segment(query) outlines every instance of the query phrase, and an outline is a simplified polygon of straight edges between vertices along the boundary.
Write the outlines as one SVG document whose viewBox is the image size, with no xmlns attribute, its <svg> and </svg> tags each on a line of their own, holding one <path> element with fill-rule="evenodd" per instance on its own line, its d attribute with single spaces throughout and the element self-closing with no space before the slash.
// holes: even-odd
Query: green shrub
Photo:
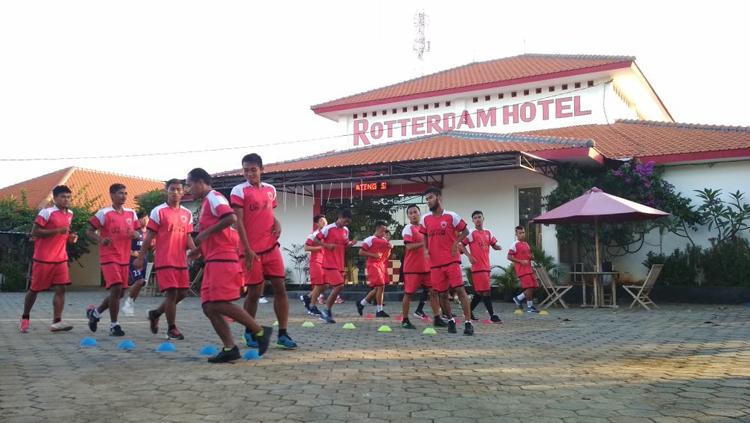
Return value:
<svg viewBox="0 0 750 423">
<path fill-rule="evenodd" d="M 9 292 L 16 291 L 23 291 L 26 287 L 26 268 L 20 263 L 12 261 L 4 261 L 0 263 L 0 274 L 4 275 L 4 280 L 1 287 L 3 291 Z"/>
</svg>

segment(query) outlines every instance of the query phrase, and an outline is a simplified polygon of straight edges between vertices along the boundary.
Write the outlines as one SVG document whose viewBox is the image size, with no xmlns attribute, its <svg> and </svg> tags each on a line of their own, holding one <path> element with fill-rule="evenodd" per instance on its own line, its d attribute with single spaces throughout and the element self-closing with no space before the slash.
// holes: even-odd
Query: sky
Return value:
<svg viewBox="0 0 750 423">
<path fill-rule="evenodd" d="M 750 114 L 745 106 L 750 86 L 745 80 L 750 63 L 746 50 L 748 7 L 741 2 L 715 1 L 698 4 L 646 1 L 613 2 L 555 1 L 502 2 L 494 1 L 309 1 L 263 2 L 241 1 L 119 1 L 0 1 L 0 188 L 71 165 L 163 180 L 183 176 L 194 167 L 203 167 L 212 173 L 239 168 L 242 155 L 256 151 L 268 163 L 341 148 L 344 130 L 336 123 L 314 114 L 309 106 L 470 62 L 530 53 L 632 55 L 677 122 L 750 126 Z M 428 15 L 427 37 L 431 49 L 420 62 L 412 50 L 415 35 L 414 14 L 422 8 Z M 220 151 L 135 158 L 74 159 L 89 156 L 176 152 L 224 148 Z"/>
</svg>

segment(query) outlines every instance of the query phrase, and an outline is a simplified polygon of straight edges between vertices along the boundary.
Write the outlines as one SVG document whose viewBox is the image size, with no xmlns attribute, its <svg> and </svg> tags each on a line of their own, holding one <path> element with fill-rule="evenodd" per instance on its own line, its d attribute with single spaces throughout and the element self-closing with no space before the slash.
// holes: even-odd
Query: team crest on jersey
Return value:
<svg viewBox="0 0 750 423">
<path fill-rule="evenodd" d="M 446 221 L 442 221 L 441 220 L 440 225 L 442 229 L 446 229 L 447 225 L 447 222 Z"/>
<path fill-rule="evenodd" d="M 182 223 L 186 223 L 187 221 L 186 215 L 185 217 L 184 215 L 180 217 L 180 219 Z"/>
<path fill-rule="evenodd" d="M 268 190 L 267 195 L 269 199 L 269 200 L 273 200 L 274 195 L 273 192 L 269 191 Z"/>
<path fill-rule="evenodd" d="M 126 222 L 129 226 L 130 225 L 133 223 L 132 218 L 126 218 Z"/>
</svg>

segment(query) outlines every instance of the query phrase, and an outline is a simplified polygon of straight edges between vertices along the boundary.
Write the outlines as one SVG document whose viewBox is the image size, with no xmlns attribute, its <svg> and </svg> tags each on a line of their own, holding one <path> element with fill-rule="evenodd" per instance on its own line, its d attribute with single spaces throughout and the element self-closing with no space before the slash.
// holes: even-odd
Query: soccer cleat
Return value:
<svg viewBox="0 0 750 423">
<path fill-rule="evenodd" d="M 443 319 L 439 316 L 434 316 L 433 325 L 435 327 L 446 327 L 448 326 L 445 320 Z"/>
<path fill-rule="evenodd" d="M 157 334 L 158 332 L 158 328 L 159 316 L 156 310 L 149 310 L 147 314 L 147 319 L 149 320 L 150 326 L 150 330 L 152 334 Z"/>
<path fill-rule="evenodd" d="M 406 318 L 402 320 L 401 324 L 401 328 L 406 329 L 416 329 L 416 327 L 410 322 L 408 318 Z"/>
<path fill-rule="evenodd" d="M 492 315 L 490 319 L 491 322 L 494 323 L 502 323 L 502 322 L 501 318 L 497 315 Z"/>
<path fill-rule="evenodd" d="M 418 317 L 420 318 L 424 318 L 427 317 L 426 313 L 424 313 L 424 311 L 420 309 L 417 309 L 413 314 Z"/>
<path fill-rule="evenodd" d="M 88 319 L 88 325 L 89 329 L 93 332 L 97 332 L 97 326 L 100 319 L 100 318 L 95 316 L 95 311 L 96 309 L 94 305 L 89 305 L 86 311 L 86 315 Z"/>
<path fill-rule="evenodd" d="M 539 310 L 533 305 L 526 308 L 526 313 L 539 313 Z"/>
<path fill-rule="evenodd" d="M 267 298 L 263 297 L 260 297 L 258 301 L 258 303 L 263 304 L 265 304 L 269 302 Z"/>
<path fill-rule="evenodd" d="M 320 316 L 319 315 L 320 320 L 324 321 L 324 322 L 332 324 L 336 323 L 336 321 L 334 320 L 331 312 L 327 310 L 322 310 Z"/>
<path fill-rule="evenodd" d="M 321 312 L 317 307 L 317 306 L 314 305 L 308 309 L 308 314 L 313 315 L 317 315 L 318 317 L 321 313 Z"/>
<path fill-rule="evenodd" d="M 391 316 L 386 312 L 383 310 L 381 310 L 376 313 L 375 317 L 380 318 L 387 318 Z"/>
<path fill-rule="evenodd" d="M 62 332 L 69 331 L 73 329 L 73 326 L 69 324 L 59 321 L 60 322 L 53 323 L 50 327 L 50 331 L 54 333 L 58 332 Z"/>
<path fill-rule="evenodd" d="M 112 336 L 121 337 L 125 335 L 125 333 L 122 329 L 120 325 L 116 325 L 112 327 L 111 327 L 109 332 L 110 336 Z"/>
<path fill-rule="evenodd" d="M 304 305 L 306 310 L 307 310 L 309 314 L 310 311 L 310 304 L 311 300 L 309 296 L 307 295 L 301 295 L 300 298 Z"/>
<path fill-rule="evenodd" d="M 253 335 L 258 344 L 258 355 L 261 356 L 268 350 L 273 330 L 273 328 L 268 326 L 262 326 L 263 331 L 263 335 Z"/>
<path fill-rule="evenodd" d="M 365 306 L 361 304 L 361 300 L 359 301 L 357 301 L 356 304 L 357 311 L 360 316 L 363 316 L 363 312 L 365 308 Z"/>
<path fill-rule="evenodd" d="M 470 336 L 474 335 L 474 328 L 472 323 L 467 321 L 466 323 L 465 321 L 464 335 Z"/>
<path fill-rule="evenodd" d="M 235 345 L 234 347 L 228 350 L 224 348 L 217 355 L 213 357 L 208 358 L 208 363 L 225 363 L 233 361 L 240 359 L 240 355 L 238 347 Z"/>
<path fill-rule="evenodd" d="M 122 307 L 123 314 L 127 317 L 133 317 L 135 313 L 133 300 L 129 297 L 127 297 Z"/>
<path fill-rule="evenodd" d="M 518 309 L 522 309 L 523 307 L 521 302 L 522 301 L 518 300 L 514 295 L 513 300 L 516 305 Z"/>
<path fill-rule="evenodd" d="M 285 334 L 286 335 L 280 335 L 278 338 L 277 343 L 277 347 L 285 349 L 296 349 L 297 345 L 292 339 L 289 335 Z"/>
<path fill-rule="evenodd" d="M 170 340 L 184 340 L 184 335 L 176 328 L 167 331 L 167 339 Z"/>
<path fill-rule="evenodd" d="M 19 328 L 19 332 L 22 333 L 28 333 L 30 325 L 30 320 L 28 319 L 24 319 L 22 318 L 20 322 Z"/>
<path fill-rule="evenodd" d="M 479 319 L 475 316 L 473 312 L 472 312 L 470 317 L 472 321 L 478 321 Z"/>
<path fill-rule="evenodd" d="M 455 320 L 452 319 L 448 321 L 448 333 L 453 333 L 453 334 L 457 333 L 456 324 Z"/>
<path fill-rule="evenodd" d="M 247 347 L 252 348 L 258 348 L 259 345 L 255 338 L 255 337 L 251 332 L 245 331 L 243 335 L 244 340 Z"/>
</svg>

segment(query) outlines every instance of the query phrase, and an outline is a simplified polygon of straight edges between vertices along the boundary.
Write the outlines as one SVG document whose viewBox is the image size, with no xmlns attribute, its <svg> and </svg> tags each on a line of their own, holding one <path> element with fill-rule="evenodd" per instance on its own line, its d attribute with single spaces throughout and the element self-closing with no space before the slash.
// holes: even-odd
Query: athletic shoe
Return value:
<svg viewBox="0 0 750 423">
<path fill-rule="evenodd" d="M 86 315 L 88 319 L 88 325 L 89 329 L 93 332 L 97 332 L 97 325 L 100 319 L 100 318 L 95 316 L 94 311 L 95 313 L 96 307 L 93 305 L 89 305 L 86 311 Z"/>
<path fill-rule="evenodd" d="M 492 323 L 502 323 L 502 322 L 501 318 L 497 315 L 492 315 L 490 319 Z"/>
<path fill-rule="evenodd" d="M 271 335 L 272 337 L 273 328 L 268 326 L 262 326 L 263 331 L 263 335 L 259 336 L 255 335 L 255 339 L 258 344 L 258 353 L 260 357 L 268 350 L 270 343 Z"/>
<path fill-rule="evenodd" d="M 344 299 L 339 296 L 338 295 L 335 301 L 336 304 L 340 304 L 344 303 Z"/>
<path fill-rule="evenodd" d="M 316 307 L 318 306 L 313 305 L 312 307 L 308 309 L 308 314 L 313 315 L 317 315 L 317 316 L 321 315 L 321 311 Z"/>
<path fill-rule="evenodd" d="M 73 326 L 69 324 L 59 321 L 60 322 L 53 323 L 50 327 L 50 331 L 53 332 L 60 332 L 69 331 L 73 329 Z"/>
<path fill-rule="evenodd" d="M 305 308 L 308 312 L 309 314 L 310 310 L 310 304 L 311 300 L 309 296 L 307 295 L 302 295 L 301 294 L 300 299 L 303 303 Z"/>
<path fill-rule="evenodd" d="M 265 304 L 269 302 L 267 298 L 263 297 L 260 297 L 258 301 L 261 304 Z"/>
<path fill-rule="evenodd" d="M 375 317 L 380 318 L 387 318 L 391 316 L 386 312 L 383 310 L 381 310 L 376 313 Z"/>
<path fill-rule="evenodd" d="M 149 320 L 150 326 L 150 330 L 152 334 L 157 334 L 158 332 L 158 328 L 159 316 L 156 310 L 149 310 L 147 314 L 147 319 Z"/>
<path fill-rule="evenodd" d="M 292 339 L 289 335 L 280 335 L 278 338 L 276 346 L 285 349 L 296 349 L 297 345 Z"/>
<path fill-rule="evenodd" d="M 470 336 L 474 335 L 474 328 L 472 323 L 470 322 L 465 322 L 464 335 Z"/>
<path fill-rule="evenodd" d="M 413 314 L 418 317 L 420 318 L 424 318 L 427 317 L 426 313 L 424 313 L 424 311 L 420 309 L 417 309 Z"/>
<path fill-rule="evenodd" d="M 533 305 L 526 308 L 526 313 L 539 313 L 539 310 Z"/>
<path fill-rule="evenodd" d="M 121 337 L 125 335 L 125 333 L 122 329 L 120 325 L 119 324 L 110 328 L 110 333 L 109 331 L 110 336 L 112 336 Z"/>
<path fill-rule="evenodd" d="M 410 322 L 408 318 L 404 319 L 403 319 L 401 323 L 401 328 L 406 329 L 416 329 L 416 327 Z"/>
<path fill-rule="evenodd" d="M 244 340 L 247 347 L 252 348 L 258 348 L 259 346 L 258 342 L 255 339 L 255 337 L 251 332 L 245 331 L 243 335 Z"/>
<path fill-rule="evenodd" d="M 225 363 L 233 361 L 240 359 L 240 355 L 238 347 L 235 345 L 234 347 L 228 350 L 223 348 L 216 356 L 207 359 L 208 363 Z"/>
<path fill-rule="evenodd" d="M 518 300 L 514 295 L 513 300 L 516 305 L 518 309 L 523 309 L 523 307 L 521 302 L 522 301 Z"/>
<path fill-rule="evenodd" d="M 167 331 L 167 339 L 170 340 L 184 340 L 184 337 L 182 333 L 176 328 Z"/>
<path fill-rule="evenodd" d="M 455 320 L 452 319 L 448 321 L 448 333 L 453 333 L 453 334 L 457 333 L 456 324 Z"/>
<path fill-rule="evenodd" d="M 470 318 L 472 319 L 470 320 L 476 321 L 480 320 L 475 316 L 473 312 L 472 311 Z"/>
<path fill-rule="evenodd" d="M 135 313 L 134 306 L 134 301 L 129 297 L 127 297 L 122 307 L 122 311 L 125 316 L 128 317 L 133 317 Z"/>
<path fill-rule="evenodd" d="M 435 316 L 433 322 L 433 326 L 436 327 L 447 327 L 448 325 L 444 319 L 443 319 L 439 316 Z"/>
<path fill-rule="evenodd" d="M 333 324 L 337 322 L 332 318 L 332 313 L 327 310 L 322 310 L 320 316 L 319 315 L 320 320 L 324 321 L 327 323 Z"/>
<path fill-rule="evenodd" d="M 28 333 L 30 325 L 30 320 L 28 319 L 21 319 L 19 327 L 19 332 L 22 333 Z"/>
<path fill-rule="evenodd" d="M 365 306 L 361 304 L 361 300 L 359 301 L 357 301 L 356 304 L 357 311 L 360 316 L 363 316 L 363 312 L 365 308 Z"/>
</svg>

